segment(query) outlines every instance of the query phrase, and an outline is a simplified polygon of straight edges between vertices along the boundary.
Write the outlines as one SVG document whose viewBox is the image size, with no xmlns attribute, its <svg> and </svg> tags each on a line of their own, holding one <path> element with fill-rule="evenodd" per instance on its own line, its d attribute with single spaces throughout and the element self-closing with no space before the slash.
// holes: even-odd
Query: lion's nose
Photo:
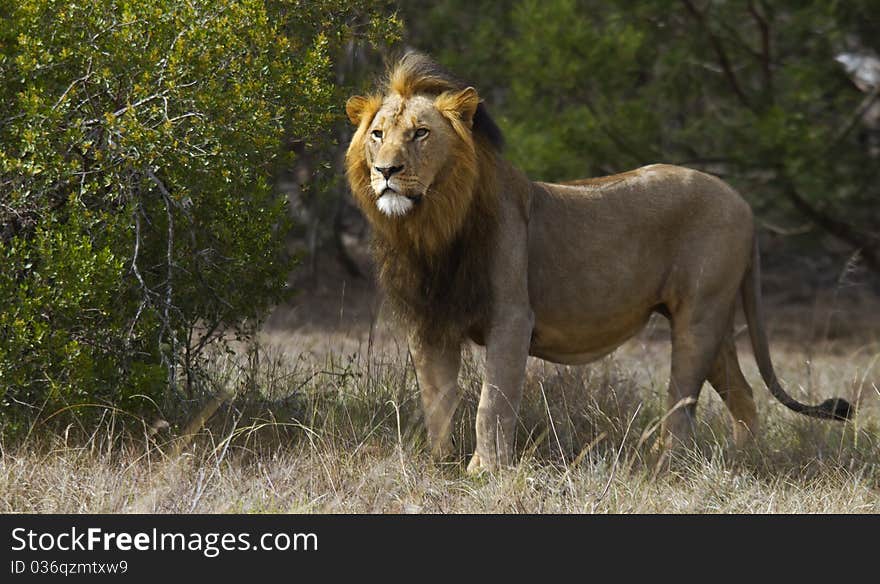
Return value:
<svg viewBox="0 0 880 584">
<path fill-rule="evenodd" d="M 397 166 L 388 166 L 382 167 L 376 166 L 375 169 L 387 180 L 394 174 L 403 170 L 404 166 L 402 164 Z"/>
</svg>

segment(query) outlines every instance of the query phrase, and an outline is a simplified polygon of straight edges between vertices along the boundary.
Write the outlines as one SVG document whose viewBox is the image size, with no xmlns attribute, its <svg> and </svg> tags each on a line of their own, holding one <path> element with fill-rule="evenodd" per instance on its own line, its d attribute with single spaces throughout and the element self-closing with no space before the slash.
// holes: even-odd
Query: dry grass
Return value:
<svg viewBox="0 0 880 584">
<path fill-rule="evenodd" d="M 263 339 L 259 362 L 217 357 L 213 380 L 237 396 L 222 406 L 195 439 L 181 447 L 179 426 L 151 437 L 120 430 L 112 412 L 94 434 L 76 439 L 59 431 L 4 446 L 0 463 L 0 512 L 271 512 L 430 512 L 793 513 L 880 513 L 880 431 L 877 414 L 880 351 L 876 345 L 828 345 L 821 355 L 809 355 L 796 346 L 774 345 L 774 363 L 791 393 L 804 400 L 839 395 L 860 403 L 859 417 L 849 426 L 797 417 L 769 398 L 746 348 L 740 349 L 748 376 L 755 389 L 764 432 L 752 449 L 738 455 L 732 452 L 726 410 L 707 384 L 699 403 L 699 448 L 689 452 L 671 469 L 657 473 L 650 450 L 660 418 L 668 373 L 668 343 L 657 340 L 663 331 L 648 331 L 610 357 L 589 367 L 561 367 L 530 361 L 517 443 L 522 458 L 518 466 L 492 476 L 468 477 L 463 470 L 473 446 L 473 424 L 481 372 L 480 351 L 471 351 L 460 378 L 466 398 L 454 430 L 459 459 L 444 465 L 432 464 L 426 454 L 415 379 L 407 355 L 392 333 L 270 335 Z"/>
</svg>

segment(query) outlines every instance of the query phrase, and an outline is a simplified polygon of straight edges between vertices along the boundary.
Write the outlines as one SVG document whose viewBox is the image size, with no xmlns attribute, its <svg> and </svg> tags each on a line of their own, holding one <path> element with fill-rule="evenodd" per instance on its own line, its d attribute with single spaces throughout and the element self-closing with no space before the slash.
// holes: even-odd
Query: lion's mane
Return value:
<svg viewBox="0 0 880 584">
<path fill-rule="evenodd" d="M 450 95 L 468 87 L 421 53 L 408 52 L 390 68 L 381 86 L 383 92 L 369 97 L 367 109 L 346 154 L 346 172 L 354 197 L 374 228 L 372 246 L 379 279 L 385 290 L 395 316 L 407 323 L 420 340 L 433 344 L 458 343 L 466 335 L 480 339 L 491 308 L 491 291 L 488 264 L 492 238 L 497 224 L 498 191 L 497 182 L 498 153 L 502 145 L 501 133 L 481 102 L 478 106 L 470 126 L 458 119 L 449 119 L 460 140 L 415 214 L 402 218 L 388 218 L 376 208 L 365 151 L 366 132 L 385 95 L 396 93 L 405 99 L 418 94 L 435 96 L 437 108 L 443 110 Z"/>
</svg>

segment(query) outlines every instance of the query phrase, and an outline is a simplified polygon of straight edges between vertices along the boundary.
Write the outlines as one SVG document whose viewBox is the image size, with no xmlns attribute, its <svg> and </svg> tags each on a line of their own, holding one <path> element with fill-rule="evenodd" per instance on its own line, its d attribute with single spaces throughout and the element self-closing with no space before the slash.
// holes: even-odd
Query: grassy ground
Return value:
<svg viewBox="0 0 880 584">
<path fill-rule="evenodd" d="M 740 350 L 748 378 L 754 385 L 763 431 L 753 448 L 738 454 L 732 450 L 726 409 L 709 385 L 704 388 L 699 407 L 699 445 L 669 470 L 657 470 L 651 450 L 662 409 L 668 375 L 668 347 L 662 325 L 655 325 L 610 357 L 589 367 L 563 367 L 530 360 L 517 443 L 522 458 L 517 467 L 492 475 L 469 477 L 463 471 L 474 445 L 473 426 L 481 373 L 482 350 L 469 350 L 460 379 L 465 398 L 454 431 L 459 456 L 448 464 L 433 464 L 426 453 L 415 378 L 407 354 L 392 331 L 301 332 L 293 336 L 271 333 L 263 337 L 257 359 L 218 356 L 212 368 L 213 382 L 236 396 L 220 406 L 193 440 L 181 440 L 182 427 L 142 432 L 119 428 L 117 415 L 109 411 L 99 429 L 83 438 L 65 431 L 37 432 L 23 442 L 2 445 L 0 460 L 0 512 L 459 512 L 826 513 L 880 512 L 880 435 L 878 397 L 880 349 L 875 341 L 829 341 L 822 344 L 774 343 L 775 368 L 791 394 L 807 402 L 838 395 L 859 403 L 859 415 L 851 425 L 805 419 L 782 408 L 763 388 L 746 345 Z"/>
</svg>

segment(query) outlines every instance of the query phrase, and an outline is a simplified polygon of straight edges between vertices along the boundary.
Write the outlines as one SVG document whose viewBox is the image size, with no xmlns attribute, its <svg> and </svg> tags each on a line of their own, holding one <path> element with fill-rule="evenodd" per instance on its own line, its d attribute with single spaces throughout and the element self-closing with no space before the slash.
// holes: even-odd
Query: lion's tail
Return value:
<svg viewBox="0 0 880 584">
<path fill-rule="evenodd" d="M 855 409 L 849 402 L 840 398 L 831 398 L 817 405 L 804 404 L 791 397 L 780 384 L 773 369 L 764 322 L 760 289 L 760 262 L 756 237 L 753 246 L 753 256 L 751 264 L 744 277 L 741 289 L 743 304 L 755 358 L 762 377 L 772 395 L 788 408 L 804 415 L 819 418 L 846 421 L 854 415 Z"/>
</svg>

